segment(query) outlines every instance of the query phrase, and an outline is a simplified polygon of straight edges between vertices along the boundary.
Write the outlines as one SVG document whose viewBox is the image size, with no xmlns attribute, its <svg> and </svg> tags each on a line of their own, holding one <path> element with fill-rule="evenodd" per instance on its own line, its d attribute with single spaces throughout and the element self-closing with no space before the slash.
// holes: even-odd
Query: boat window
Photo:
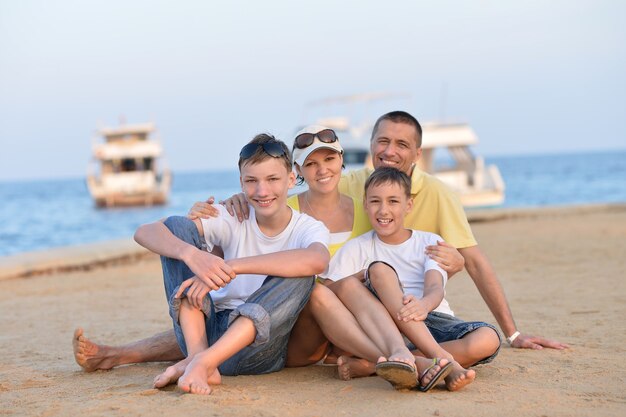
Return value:
<svg viewBox="0 0 626 417">
<path fill-rule="evenodd" d="M 136 162 L 134 159 L 126 158 L 121 160 L 121 171 L 124 172 L 136 171 L 137 169 Z"/>
<path fill-rule="evenodd" d="M 147 171 L 149 171 L 153 169 L 153 158 L 147 157 L 148 158 L 143 158 L 143 169 Z"/>
</svg>

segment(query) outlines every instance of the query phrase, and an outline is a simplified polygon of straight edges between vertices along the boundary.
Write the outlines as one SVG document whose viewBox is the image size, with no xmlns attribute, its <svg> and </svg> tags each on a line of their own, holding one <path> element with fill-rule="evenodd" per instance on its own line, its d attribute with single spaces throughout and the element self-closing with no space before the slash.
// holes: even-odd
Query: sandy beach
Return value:
<svg viewBox="0 0 626 417">
<path fill-rule="evenodd" d="M 622 277 L 626 268 L 626 205 L 583 210 L 566 209 L 532 210 L 517 214 L 486 216 L 472 226 L 482 248 L 492 262 L 504 286 L 519 328 L 528 333 L 550 337 L 572 345 L 568 351 L 524 351 L 503 346 L 494 363 L 477 367 L 477 380 L 465 389 L 452 394 L 439 387 L 426 394 L 415 392 L 396 392 L 384 380 L 374 377 L 342 382 L 335 377 L 335 368 L 314 366 L 287 370 L 264 376 L 226 377 L 209 397 L 184 394 L 174 386 L 161 390 L 151 389 L 152 380 L 167 364 L 155 363 L 127 366 L 85 374 L 73 359 L 71 341 L 74 328 L 81 325 L 92 341 L 123 344 L 170 328 L 164 297 L 159 262 L 155 256 L 139 256 L 123 262 L 91 268 L 62 269 L 0 280 L 0 415 L 148 416 L 157 414 L 253 417 L 262 416 L 491 416 L 514 415 L 541 416 L 626 416 L 626 282 Z M 468 275 L 464 272 L 452 278 L 447 287 L 447 298 L 459 318 L 495 322 Z"/>
</svg>

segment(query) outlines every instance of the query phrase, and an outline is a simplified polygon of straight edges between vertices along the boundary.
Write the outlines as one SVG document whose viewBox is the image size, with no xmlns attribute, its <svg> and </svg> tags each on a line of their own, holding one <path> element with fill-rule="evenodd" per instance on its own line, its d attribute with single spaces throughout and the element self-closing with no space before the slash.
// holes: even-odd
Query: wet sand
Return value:
<svg viewBox="0 0 626 417">
<path fill-rule="evenodd" d="M 477 238 L 499 274 L 520 329 L 571 344 L 568 351 L 520 351 L 504 346 L 494 363 L 477 367 L 477 381 L 456 394 L 438 388 L 428 393 L 394 391 L 385 381 L 374 377 L 345 382 L 336 379 L 334 367 L 311 367 L 287 370 L 264 376 L 224 377 L 224 383 L 207 397 L 184 394 L 173 386 L 160 391 L 151 388 L 152 380 L 167 364 L 153 363 L 120 367 L 111 371 L 83 372 L 73 359 L 71 341 L 74 328 L 81 325 L 90 339 L 111 344 L 126 343 L 169 328 L 158 260 L 151 256 L 98 268 L 83 268 L 35 274 L 25 278 L 4 278 L 0 283 L 0 415 L 148 416 L 170 412 L 174 415 L 265 416 L 429 416 L 517 415 L 542 416 L 626 416 L 626 283 L 623 277 L 626 266 L 626 210 L 625 206 L 584 210 L 556 209 L 528 212 L 524 215 L 496 216 L 472 225 Z M 448 284 L 447 298 L 457 315 L 465 319 L 495 322 L 466 273 L 454 277 Z"/>
</svg>

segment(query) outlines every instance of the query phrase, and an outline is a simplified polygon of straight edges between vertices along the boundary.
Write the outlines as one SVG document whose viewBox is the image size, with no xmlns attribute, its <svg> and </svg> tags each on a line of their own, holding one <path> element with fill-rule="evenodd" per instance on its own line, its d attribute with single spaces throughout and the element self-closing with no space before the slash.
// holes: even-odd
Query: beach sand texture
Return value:
<svg viewBox="0 0 626 417">
<path fill-rule="evenodd" d="M 530 416 L 626 416 L 626 280 L 626 208 L 618 206 L 611 209 L 585 210 L 538 210 L 526 215 L 473 224 L 473 228 L 482 248 L 498 271 L 520 329 L 569 343 L 573 347 L 566 351 L 538 351 L 514 350 L 504 345 L 494 363 L 477 367 L 477 381 L 460 392 L 450 393 L 438 387 L 429 393 L 396 392 L 384 380 L 374 377 L 345 382 L 336 379 L 334 367 L 311 367 L 285 370 L 271 375 L 228 377 L 207 397 L 184 394 L 173 386 L 163 390 L 151 389 L 152 380 L 167 364 L 153 363 L 120 367 L 111 371 L 83 372 L 73 359 L 71 341 L 74 328 L 81 325 L 90 339 L 113 344 L 125 343 L 170 328 L 164 297 L 158 260 L 153 256 L 128 264 L 104 268 L 2 280 L 0 286 L 0 415 L 150 416 L 155 414 L 225 416 L 477 416 L 525 415 Z M 495 322 L 468 276 L 463 272 L 449 282 L 446 295 L 457 315 L 467 320 Z"/>
</svg>

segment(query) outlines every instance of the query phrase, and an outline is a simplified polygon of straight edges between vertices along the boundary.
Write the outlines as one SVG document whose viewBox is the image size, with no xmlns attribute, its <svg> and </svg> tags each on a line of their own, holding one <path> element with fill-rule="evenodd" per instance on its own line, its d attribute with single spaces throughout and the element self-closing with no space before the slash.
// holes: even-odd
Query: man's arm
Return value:
<svg viewBox="0 0 626 417">
<path fill-rule="evenodd" d="M 283 251 L 267 254 L 247 257 L 236 259 L 232 259 L 226 262 L 233 269 L 236 274 L 247 274 L 270 275 L 288 278 L 297 277 L 308 277 L 323 273 L 328 265 L 330 260 L 330 256 L 327 248 L 321 243 L 316 242 L 303 249 L 296 249 Z"/>
<path fill-rule="evenodd" d="M 135 241 L 144 247 L 160 255 L 170 258 L 181 260 L 189 267 L 194 274 L 211 289 L 216 290 L 223 287 L 235 277 L 235 274 L 230 266 L 225 263 L 224 260 L 214 255 L 201 250 L 175 236 L 165 225 L 162 221 L 143 225 L 138 228 L 134 236 Z M 203 234 L 202 223 L 197 219 L 193 221 L 202 237 Z"/>
<path fill-rule="evenodd" d="M 485 302 L 500 326 L 506 337 L 510 337 L 518 331 L 515 323 L 503 289 L 490 263 L 477 245 L 471 247 L 459 249 L 465 260 L 465 266 Z M 541 349 L 545 347 L 556 349 L 563 349 L 569 346 L 560 342 L 530 335 L 520 333 L 515 339 L 511 345 L 518 348 L 524 348 Z"/>
</svg>

